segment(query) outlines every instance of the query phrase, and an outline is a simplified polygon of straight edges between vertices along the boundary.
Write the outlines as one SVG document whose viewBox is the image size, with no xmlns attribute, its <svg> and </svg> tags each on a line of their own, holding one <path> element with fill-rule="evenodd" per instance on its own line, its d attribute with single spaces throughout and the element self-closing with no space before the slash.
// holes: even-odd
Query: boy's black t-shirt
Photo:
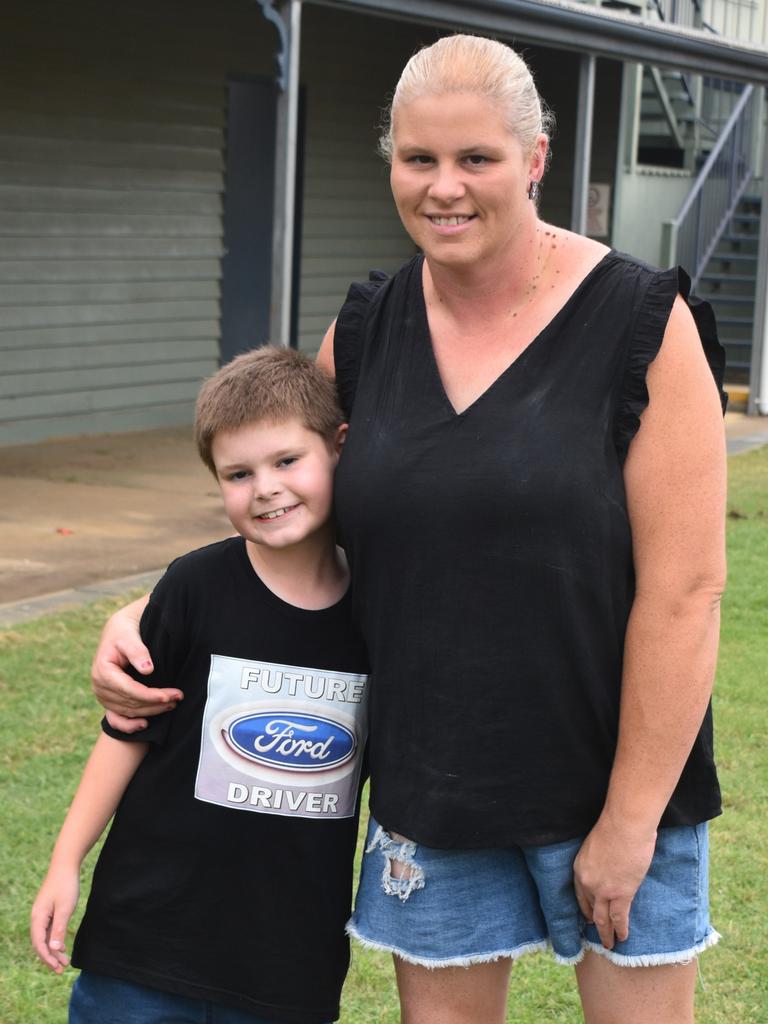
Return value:
<svg viewBox="0 0 768 1024">
<path fill-rule="evenodd" d="M 186 695 L 176 710 L 151 720 L 149 729 L 133 738 L 151 740 L 150 748 L 124 795 L 96 866 L 86 912 L 74 944 L 72 962 L 77 967 L 173 993 L 233 1006 L 266 1018 L 298 1024 L 319 1024 L 336 1018 L 349 955 L 344 926 L 349 914 L 361 767 L 366 731 L 367 669 L 363 645 L 351 622 L 349 595 L 331 608 L 312 612 L 286 604 L 265 587 L 252 568 L 242 538 L 232 538 L 178 558 L 157 585 L 140 627 L 154 661 L 153 685 L 178 685 Z"/>
</svg>

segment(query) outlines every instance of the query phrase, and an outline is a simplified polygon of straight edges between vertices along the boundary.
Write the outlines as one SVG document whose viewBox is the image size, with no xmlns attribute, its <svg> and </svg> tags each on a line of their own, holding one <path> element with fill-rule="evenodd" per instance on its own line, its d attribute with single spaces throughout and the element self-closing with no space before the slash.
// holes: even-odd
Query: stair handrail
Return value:
<svg viewBox="0 0 768 1024">
<path fill-rule="evenodd" d="M 718 136 L 718 130 L 702 117 L 699 109 L 700 105 L 694 97 L 691 72 L 681 72 L 679 74 L 679 79 L 685 93 L 687 101 L 693 112 L 693 119 L 698 125 L 712 136 Z M 702 0 L 688 0 L 690 7 L 694 13 L 694 26 L 711 34 L 720 35 L 719 31 L 704 18 L 704 8 Z M 667 23 L 667 15 L 664 9 L 663 0 L 647 0 L 648 7 L 653 8 L 661 22 Z M 673 0 L 671 12 L 671 23 L 687 26 L 688 22 L 684 19 L 680 20 L 676 19 L 677 3 Z M 723 0 L 726 5 L 734 0 Z"/>
<path fill-rule="evenodd" d="M 754 85 L 749 85 L 744 88 L 715 145 L 708 156 L 676 217 L 665 225 L 666 261 L 670 266 L 678 262 L 678 240 L 695 212 L 696 218 L 693 232 L 694 238 L 688 269 L 695 287 L 710 257 L 721 237 L 752 175 L 749 158 L 743 159 L 745 170 L 737 179 L 736 168 L 736 132 L 754 93 Z M 706 238 L 702 237 L 702 202 L 705 188 L 726 147 L 730 143 L 731 147 L 730 160 L 726 165 L 728 176 L 728 189 L 719 206 L 707 211 L 711 225 Z"/>
<path fill-rule="evenodd" d="M 729 137 L 754 91 L 754 86 L 749 84 L 744 89 L 728 120 L 724 126 L 719 138 L 712 150 L 711 150 L 679 212 L 674 221 L 679 224 L 689 211 L 698 194 L 702 189 L 714 165 L 727 142 Z"/>
</svg>

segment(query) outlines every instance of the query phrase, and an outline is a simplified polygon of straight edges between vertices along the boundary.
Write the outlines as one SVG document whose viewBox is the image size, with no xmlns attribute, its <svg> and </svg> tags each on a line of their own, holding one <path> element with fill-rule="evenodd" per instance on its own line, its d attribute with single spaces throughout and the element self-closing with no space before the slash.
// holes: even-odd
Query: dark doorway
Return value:
<svg viewBox="0 0 768 1024">
<path fill-rule="evenodd" d="M 222 262 L 220 362 L 227 363 L 234 355 L 269 342 L 277 86 L 270 80 L 232 77 L 228 80 L 225 189 L 223 226 L 224 230 L 224 254 Z M 291 338 L 295 345 L 300 252 L 303 137 L 303 103 L 299 103 L 299 151 L 297 161 L 297 200 L 294 245 L 294 277 Z"/>
</svg>

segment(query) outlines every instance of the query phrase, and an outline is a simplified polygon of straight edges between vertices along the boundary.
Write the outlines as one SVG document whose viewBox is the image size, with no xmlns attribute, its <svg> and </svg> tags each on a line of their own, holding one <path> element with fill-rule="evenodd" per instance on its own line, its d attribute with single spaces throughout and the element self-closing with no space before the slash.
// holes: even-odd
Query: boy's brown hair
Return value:
<svg viewBox="0 0 768 1024">
<path fill-rule="evenodd" d="M 298 418 L 306 428 L 320 434 L 329 445 L 334 441 L 337 429 L 345 420 L 339 405 L 334 381 L 309 358 L 296 350 L 266 346 L 239 355 L 204 382 L 197 399 L 195 422 L 195 440 L 201 459 L 215 476 L 216 472 L 211 450 L 214 438 L 218 433 L 236 430 L 245 425 L 263 421 L 276 422 Z"/>
</svg>

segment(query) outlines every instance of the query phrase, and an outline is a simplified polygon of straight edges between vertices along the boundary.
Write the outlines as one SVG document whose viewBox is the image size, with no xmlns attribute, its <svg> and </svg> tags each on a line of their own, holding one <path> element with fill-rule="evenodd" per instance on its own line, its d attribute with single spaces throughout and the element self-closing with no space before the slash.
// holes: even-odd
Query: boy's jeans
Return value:
<svg viewBox="0 0 768 1024">
<path fill-rule="evenodd" d="M 140 986 L 121 980 L 84 971 L 77 978 L 73 987 L 69 1008 L 68 1024 L 278 1024 L 278 1022 L 255 1016 L 247 1012 L 203 1000 L 193 999 Z"/>
</svg>

